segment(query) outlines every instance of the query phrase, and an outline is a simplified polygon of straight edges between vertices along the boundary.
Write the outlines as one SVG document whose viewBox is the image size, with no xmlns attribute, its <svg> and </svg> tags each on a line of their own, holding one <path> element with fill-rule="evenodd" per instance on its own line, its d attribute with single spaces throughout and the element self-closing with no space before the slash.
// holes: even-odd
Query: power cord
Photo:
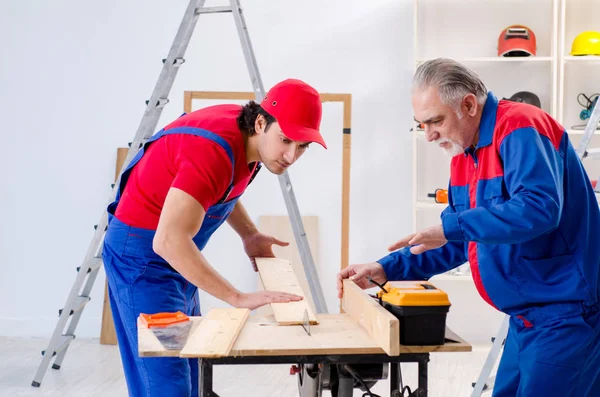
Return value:
<svg viewBox="0 0 600 397">
<path fill-rule="evenodd" d="M 396 390 L 392 395 L 392 397 L 412 397 L 413 395 L 413 394 L 409 386 L 405 386 L 401 389 L 403 390 Z M 409 393 L 405 395 L 405 392 Z"/>
<path fill-rule="evenodd" d="M 348 372 L 366 391 L 363 395 L 362 397 L 382 397 L 370 391 L 369 387 L 368 387 L 357 372 L 348 365 L 347 364 L 343 366 L 344 370 Z"/>
<path fill-rule="evenodd" d="M 577 95 L 577 99 L 578 103 L 583 107 L 587 109 L 589 109 L 593 103 L 600 94 L 596 93 L 588 97 L 585 93 L 581 93 Z M 585 98 L 586 104 L 582 103 L 581 97 Z"/>
<path fill-rule="evenodd" d="M 343 367 L 345 371 L 346 371 L 367 391 L 361 397 L 381 397 L 381 396 L 370 391 L 369 387 L 365 383 L 358 373 L 352 369 L 349 365 L 344 365 Z M 403 386 L 402 390 L 398 390 L 393 393 L 391 397 L 411 397 L 413 394 L 409 386 Z M 404 395 L 406 391 L 408 394 Z"/>
</svg>

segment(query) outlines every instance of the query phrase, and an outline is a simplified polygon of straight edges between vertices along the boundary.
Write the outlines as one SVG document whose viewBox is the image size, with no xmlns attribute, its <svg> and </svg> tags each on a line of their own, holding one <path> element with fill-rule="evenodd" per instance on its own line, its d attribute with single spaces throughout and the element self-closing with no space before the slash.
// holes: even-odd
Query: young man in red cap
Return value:
<svg viewBox="0 0 600 397">
<path fill-rule="evenodd" d="M 173 358 L 156 360 L 138 357 L 136 320 L 141 313 L 152 313 L 181 311 L 189 315 L 199 315 L 198 288 L 235 307 L 254 309 L 272 302 L 287 302 L 301 300 L 301 296 L 280 292 L 242 293 L 221 276 L 207 261 L 202 252 L 213 232 L 226 221 L 240 235 L 245 251 L 252 261 L 256 257 L 273 257 L 272 244 L 283 245 L 288 244 L 259 232 L 238 200 L 262 165 L 275 174 L 281 174 L 305 152 L 311 142 L 327 147 L 319 131 L 322 111 L 320 96 L 315 89 L 300 80 L 288 79 L 277 84 L 268 92 L 261 104 L 251 101 L 245 105 L 217 105 L 198 110 L 179 118 L 154 135 L 144 146 L 123 172 L 115 201 L 108 207 L 109 223 L 104 243 L 103 258 L 108 281 L 110 301 L 123 365 L 130 396 L 198 396 L 198 360 Z"/>
</svg>

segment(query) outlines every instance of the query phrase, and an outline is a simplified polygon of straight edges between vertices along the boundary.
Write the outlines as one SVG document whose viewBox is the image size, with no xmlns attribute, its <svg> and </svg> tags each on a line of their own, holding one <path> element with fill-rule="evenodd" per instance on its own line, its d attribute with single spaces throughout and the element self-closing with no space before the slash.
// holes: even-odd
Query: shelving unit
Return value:
<svg viewBox="0 0 600 397">
<path fill-rule="evenodd" d="M 587 121 L 578 117 L 583 108 L 577 101 L 577 94 L 581 92 L 590 95 L 600 92 L 600 56 L 573 56 L 569 55 L 572 41 L 580 32 L 588 30 L 600 31 L 600 0 L 484 0 L 477 2 L 466 0 L 414 0 L 414 70 L 425 60 L 441 57 L 453 58 L 476 71 L 489 89 L 500 99 L 509 97 L 519 91 L 531 91 L 540 98 L 544 110 L 554 117 L 564 126 L 573 145 L 577 147 L 584 131 L 573 127 L 585 125 Z M 450 159 L 441 149 L 426 141 L 424 133 L 413 122 L 413 227 L 415 231 L 440 223 L 439 216 L 446 206 L 435 202 L 426 194 L 448 186 Z M 497 57 L 497 39 L 503 29 L 514 24 L 522 24 L 532 29 L 537 40 L 537 55 L 528 57 Z M 600 161 L 583 162 L 589 175 L 595 180 L 600 175 Z M 600 147 L 600 130 L 591 142 L 590 147 Z"/>
<path fill-rule="evenodd" d="M 511 63 L 534 62 L 552 62 L 554 58 L 550 57 L 545 57 L 527 57 L 522 58 L 510 57 L 506 58 L 494 57 L 458 57 L 452 58 L 459 62 L 464 63 L 489 62 L 506 62 Z M 416 63 L 421 63 L 428 59 L 419 59 Z"/>
<path fill-rule="evenodd" d="M 578 94 L 583 93 L 589 96 L 596 93 L 600 93 L 600 56 L 572 56 L 570 53 L 573 41 L 578 34 L 584 31 L 600 31 L 600 21 L 598 17 L 600 10 L 600 2 L 596 0 L 562 0 L 560 10 L 560 25 L 559 60 L 559 108 L 558 119 L 568 131 L 572 144 L 577 147 L 583 135 L 583 128 L 573 129 L 575 125 L 584 126 L 588 121 L 580 119 L 579 115 L 583 108 L 577 101 Z M 600 161 L 594 160 L 584 161 L 584 166 L 590 177 L 595 181 L 600 175 Z M 596 148 L 600 147 L 600 131 L 598 129 L 589 146 Z"/>
<path fill-rule="evenodd" d="M 564 62 L 577 62 L 592 63 L 596 63 L 600 62 L 600 56 L 564 56 L 563 59 Z"/>
<path fill-rule="evenodd" d="M 575 148 L 583 136 L 583 129 L 573 129 L 574 125 L 586 123 L 578 119 L 579 113 L 583 108 L 577 103 L 577 93 L 593 94 L 600 91 L 600 57 L 574 57 L 569 55 L 570 46 L 577 33 L 587 30 L 600 31 L 600 0 L 414 0 L 413 14 L 414 24 L 414 70 L 425 60 L 440 57 L 453 58 L 476 71 L 490 90 L 500 99 L 509 97 L 519 91 L 532 91 L 540 98 L 543 109 L 558 120 L 565 128 Z M 451 328 L 473 340 L 488 340 L 489 336 L 496 334 L 505 316 L 484 302 L 476 288 L 467 262 L 460 269 L 461 273 L 450 272 L 434 276 L 431 280 L 437 287 L 448 293 L 452 304 L 447 321 Z M 440 214 L 446 206 L 435 202 L 426 195 L 440 188 L 447 188 L 450 174 L 450 158 L 439 148 L 427 142 L 423 131 L 419 131 L 413 121 L 412 126 L 413 148 L 413 227 L 415 232 L 426 227 L 440 224 Z M 537 41 L 537 56 L 523 58 L 501 58 L 496 56 L 498 36 L 503 29 L 514 24 L 524 24 L 534 31 Z M 600 176 L 600 161 L 583 162 L 589 175 Z M 600 131 L 589 146 L 600 148 Z M 484 327 L 474 331 L 471 326 L 473 317 Z"/>
<path fill-rule="evenodd" d="M 587 95 L 600 93 L 600 56 L 572 56 L 568 55 L 572 40 L 578 32 L 590 30 L 600 31 L 600 20 L 596 17 L 600 11 L 600 3 L 595 0 L 579 0 L 579 4 L 588 12 L 582 12 L 582 10 L 574 7 L 570 2 L 563 13 L 565 20 L 565 35 L 564 33 L 565 41 L 561 46 L 562 54 L 566 71 L 564 80 L 565 87 L 569 88 L 575 81 L 582 82 L 581 87 Z M 593 181 L 597 181 L 600 176 L 600 161 L 591 159 L 584 162 L 584 166 L 590 177 Z M 589 147 L 600 148 L 600 130 L 596 130 L 595 134 L 590 143 Z M 566 117 L 567 110 L 577 101 L 567 102 L 568 91 L 565 89 L 564 105 Z M 577 147 L 581 140 L 583 131 L 579 128 L 577 136 L 572 137 L 573 144 Z M 597 194 L 597 198 L 600 204 L 600 194 Z M 567 73 L 573 72 L 574 78 Z M 579 106 L 577 110 L 582 110 Z M 586 119 L 583 123 L 587 123 Z"/>
</svg>

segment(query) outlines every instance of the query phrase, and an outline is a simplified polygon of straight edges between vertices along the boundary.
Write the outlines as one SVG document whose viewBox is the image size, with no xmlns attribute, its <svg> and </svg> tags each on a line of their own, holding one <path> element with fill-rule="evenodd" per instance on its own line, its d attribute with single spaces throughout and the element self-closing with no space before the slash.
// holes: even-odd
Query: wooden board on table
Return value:
<svg viewBox="0 0 600 397">
<path fill-rule="evenodd" d="M 275 257 L 290 261 L 301 287 L 305 294 L 305 298 L 314 312 L 316 312 L 314 302 L 302 261 L 291 225 L 290 217 L 281 215 L 283 216 L 260 216 L 258 222 L 258 229 L 263 233 L 273 236 L 278 239 L 289 243 L 289 245 L 284 247 L 274 245 L 272 246 Z M 314 263 L 319 263 L 318 256 L 318 216 L 302 216 L 302 221 Z M 269 305 L 265 305 L 255 310 L 256 315 L 263 316 L 273 315 L 273 311 Z M 264 290 L 260 277 L 258 277 L 257 284 L 257 291 Z"/>
<path fill-rule="evenodd" d="M 232 308 L 217 308 L 210 310 L 198 327 L 191 333 L 184 348 L 181 350 L 180 357 L 198 357 L 215 358 L 228 356 L 232 348 L 250 313 L 250 309 Z"/>
<path fill-rule="evenodd" d="M 264 317 L 254 316 L 250 318 L 240 334 L 230 354 L 234 356 L 270 356 L 295 355 L 346 354 L 371 354 L 384 353 L 381 349 L 362 327 L 358 326 L 349 316 L 336 314 L 318 315 L 318 325 L 310 326 L 310 335 L 308 335 L 302 326 L 279 326 L 274 316 Z"/>
<path fill-rule="evenodd" d="M 256 258 L 256 262 L 264 289 L 267 291 L 281 291 L 291 293 L 305 297 L 305 293 L 301 287 L 290 261 L 284 259 L 272 258 Z M 280 325 L 301 325 L 305 323 L 306 312 L 307 313 L 310 324 L 317 324 L 318 320 L 313 310 L 305 299 L 299 301 L 283 303 L 271 303 L 270 305 L 274 313 L 276 321 Z"/>
<path fill-rule="evenodd" d="M 400 324 L 398 319 L 374 300 L 363 290 L 352 281 L 346 279 L 343 282 L 343 287 L 342 308 L 361 325 L 388 355 L 392 356 L 396 356 L 400 354 L 400 344 L 399 340 L 400 332 Z"/>
<path fill-rule="evenodd" d="M 100 337 L 100 343 L 104 345 L 117 345 L 117 339 L 109 300 L 107 283 L 105 280 L 105 286 L 103 306 Z M 123 167 L 129 148 L 118 148 L 117 153 L 115 175 L 115 181 L 117 180 L 122 167 Z"/>
<path fill-rule="evenodd" d="M 318 314 L 319 325 L 311 327 L 311 336 L 307 335 L 302 326 L 278 326 L 273 316 L 251 316 L 247 319 L 228 356 L 248 357 L 253 356 L 317 355 L 350 354 L 386 354 L 383 350 L 364 328 L 357 323 L 349 314 Z M 457 352 L 468 352 L 472 350 L 471 345 L 446 328 L 446 336 L 447 340 L 444 345 L 422 346 L 400 346 L 400 353 Z M 143 328 L 138 328 L 138 336 L 139 356 L 144 357 L 179 357 L 180 352 L 175 350 L 166 350 L 156 337 L 151 329 Z M 190 333 L 192 335 L 202 321 L 202 317 L 191 317 L 192 325 Z"/>
<path fill-rule="evenodd" d="M 293 355 L 324 355 L 347 354 L 386 354 L 377 341 L 373 339 L 365 329 L 361 326 L 348 314 L 317 314 L 319 324 L 311 327 L 311 335 L 307 335 L 301 326 L 282 327 L 277 325 L 273 316 L 265 317 L 250 317 L 230 352 L 230 356 L 270 356 Z M 435 346 L 401 346 L 400 352 L 410 353 L 471 351 L 471 346 L 447 328 L 446 337 L 452 340 L 443 345 Z"/>
<path fill-rule="evenodd" d="M 412 346 L 400 345 L 400 354 L 405 353 L 420 353 L 443 352 L 468 352 L 472 351 L 472 346 L 466 341 L 460 337 L 447 327 L 445 328 L 445 341 L 444 345 L 416 345 Z"/>
</svg>

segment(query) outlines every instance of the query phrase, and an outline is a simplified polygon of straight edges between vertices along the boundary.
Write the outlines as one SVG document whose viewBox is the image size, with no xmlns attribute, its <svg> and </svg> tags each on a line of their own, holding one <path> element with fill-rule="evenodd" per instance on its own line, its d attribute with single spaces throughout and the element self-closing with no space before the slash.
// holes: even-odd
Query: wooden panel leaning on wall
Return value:
<svg viewBox="0 0 600 397">
<path fill-rule="evenodd" d="M 109 300 L 107 283 L 105 282 L 104 296 L 102 318 L 101 324 L 100 343 L 106 345 L 117 345 L 117 340 Z M 120 171 L 123 165 L 128 152 L 129 148 L 117 148 L 117 154 L 115 176 L 115 182 L 117 179 Z"/>
</svg>

